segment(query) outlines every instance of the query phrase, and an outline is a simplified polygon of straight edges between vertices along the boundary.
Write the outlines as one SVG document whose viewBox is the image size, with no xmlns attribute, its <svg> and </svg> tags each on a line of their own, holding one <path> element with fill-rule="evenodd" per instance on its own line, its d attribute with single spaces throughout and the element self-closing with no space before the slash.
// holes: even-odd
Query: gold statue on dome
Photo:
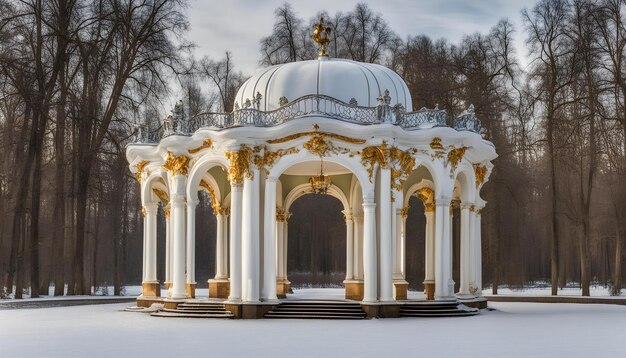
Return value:
<svg viewBox="0 0 626 358">
<path fill-rule="evenodd" d="M 325 25 L 323 16 L 321 17 L 319 22 L 314 25 L 314 29 L 312 37 L 315 42 L 321 46 L 320 51 L 318 55 L 320 57 L 328 57 L 326 50 L 328 43 L 329 45 L 330 39 L 331 27 Z"/>
</svg>

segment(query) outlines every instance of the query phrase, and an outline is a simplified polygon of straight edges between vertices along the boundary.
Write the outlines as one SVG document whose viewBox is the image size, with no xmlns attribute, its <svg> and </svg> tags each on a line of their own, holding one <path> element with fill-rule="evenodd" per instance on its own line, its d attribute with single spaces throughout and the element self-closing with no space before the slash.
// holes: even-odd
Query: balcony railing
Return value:
<svg viewBox="0 0 626 358">
<path fill-rule="evenodd" d="M 423 108 L 414 112 L 406 112 L 401 105 L 391 106 L 387 90 L 384 96 L 380 97 L 377 107 L 366 107 L 349 104 L 325 95 L 309 95 L 301 97 L 274 110 L 268 111 L 262 111 L 258 109 L 258 100 L 255 108 L 236 108 L 232 113 L 202 113 L 188 119 L 183 109 L 182 102 L 177 104 L 171 114 L 162 123 L 160 128 L 149 130 L 143 126 L 138 127 L 132 143 L 158 143 L 161 139 L 173 135 L 191 135 L 200 129 L 206 129 L 219 130 L 236 127 L 273 127 L 293 120 L 312 116 L 329 118 L 364 125 L 369 125 L 386 123 L 398 126 L 406 130 L 416 130 L 447 126 L 447 114 L 444 110 Z M 474 114 L 473 105 L 454 120 L 453 128 L 457 130 L 464 130 L 480 133 L 481 129 L 480 122 Z"/>
</svg>

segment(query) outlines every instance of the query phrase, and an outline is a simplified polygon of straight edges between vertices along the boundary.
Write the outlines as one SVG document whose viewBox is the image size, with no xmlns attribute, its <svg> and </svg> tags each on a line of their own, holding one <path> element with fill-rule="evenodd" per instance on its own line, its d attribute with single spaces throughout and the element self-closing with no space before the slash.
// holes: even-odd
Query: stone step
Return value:
<svg viewBox="0 0 626 358">
<path fill-rule="evenodd" d="M 230 313 L 229 311 L 223 310 L 213 310 L 209 309 L 203 310 L 196 309 L 192 310 L 178 309 L 163 309 L 162 312 L 182 313 L 191 314 L 217 314 Z"/>
<path fill-rule="evenodd" d="M 356 315 L 344 316 L 339 316 L 335 314 L 327 315 L 315 313 L 309 314 L 290 314 L 272 313 L 268 313 L 264 316 L 267 318 L 278 319 L 365 319 L 365 314 L 357 316 Z"/>
<path fill-rule="evenodd" d="M 282 305 L 282 303 L 279 307 L 286 309 L 325 309 L 340 310 L 344 310 L 361 311 L 362 309 L 360 305 L 359 306 L 349 307 L 343 307 L 328 305 L 329 306 L 311 305 L 312 306 L 304 305 Z"/>
<path fill-rule="evenodd" d="M 186 309 L 190 310 L 197 309 L 218 309 L 222 310 L 226 308 L 222 305 L 216 306 L 190 306 L 178 305 L 177 309 Z"/>
<path fill-rule="evenodd" d="M 407 313 L 401 312 L 401 317 L 455 317 L 474 316 L 478 314 L 479 313 L 471 312 L 466 312 L 444 313 Z"/>
<path fill-rule="evenodd" d="M 161 311 L 150 314 L 151 316 L 162 317 L 168 317 L 191 318 L 213 318 L 230 319 L 234 317 L 234 315 L 228 311 L 218 314 L 204 314 L 190 313 L 172 312 Z"/>
<path fill-rule="evenodd" d="M 361 311 L 340 311 L 318 310 L 299 310 L 282 309 L 278 310 L 272 310 L 267 313 L 293 314 L 331 314 L 344 316 L 345 315 L 352 315 L 356 316 L 365 315 L 365 313 Z"/>
</svg>

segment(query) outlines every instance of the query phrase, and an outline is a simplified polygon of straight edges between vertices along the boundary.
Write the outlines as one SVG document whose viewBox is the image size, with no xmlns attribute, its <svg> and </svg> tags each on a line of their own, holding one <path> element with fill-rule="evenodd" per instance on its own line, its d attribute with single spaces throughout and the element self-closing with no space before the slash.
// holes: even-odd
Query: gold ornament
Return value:
<svg viewBox="0 0 626 358">
<path fill-rule="evenodd" d="M 214 189 L 205 181 L 201 179 L 200 186 L 200 187 L 205 189 L 208 193 L 211 198 L 212 206 L 214 213 L 217 206 L 218 208 L 220 205 L 215 193 Z"/>
<path fill-rule="evenodd" d="M 253 173 L 251 169 L 251 163 L 253 151 L 248 145 L 241 144 L 239 151 L 231 151 L 225 152 L 226 159 L 228 159 L 230 163 L 228 170 L 228 178 L 232 185 L 239 186 L 243 184 L 244 177 L 248 179 L 253 179 Z"/>
<path fill-rule="evenodd" d="M 321 46 L 320 51 L 318 55 L 320 57 L 327 57 L 326 48 L 330 41 L 330 34 L 332 30 L 330 27 L 325 25 L 323 17 L 321 17 L 319 22 L 314 25 L 314 29 L 312 37 L 315 42 Z"/>
<path fill-rule="evenodd" d="M 277 207 L 276 210 L 276 220 L 279 222 L 283 222 L 286 220 L 285 211 L 283 208 L 279 207 Z"/>
<path fill-rule="evenodd" d="M 476 179 L 476 188 L 479 188 L 482 183 L 483 185 L 487 172 L 487 167 L 479 164 L 474 164 L 475 175 Z"/>
<path fill-rule="evenodd" d="M 153 188 L 153 191 L 161 201 L 166 206 L 169 201 L 169 199 L 168 195 L 165 191 L 155 188 Z"/>
<path fill-rule="evenodd" d="M 141 183 L 141 180 L 142 174 L 147 164 L 149 164 L 149 161 L 145 160 L 143 160 L 134 166 L 137 170 L 135 174 L 135 176 L 138 182 Z"/>
<path fill-rule="evenodd" d="M 164 215 L 167 221 L 170 217 L 170 210 L 169 205 L 163 208 L 164 212 Z"/>
<path fill-rule="evenodd" d="M 410 207 L 410 206 L 406 205 L 408 206 L 403 207 L 400 212 L 402 217 L 405 218 L 408 216 L 408 211 Z"/>
<path fill-rule="evenodd" d="M 298 153 L 299 149 L 293 147 L 286 149 L 279 149 L 275 151 L 271 151 L 267 149 L 267 146 L 256 146 L 253 150 L 255 154 L 253 160 L 255 164 L 259 169 L 261 171 L 268 169 L 267 175 L 269 173 L 269 169 L 271 169 L 277 160 L 286 155 Z"/>
<path fill-rule="evenodd" d="M 436 205 L 435 199 L 434 197 L 435 193 L 432 189 L 427 187 L 422 187 L 424 188 L 420 188 L 417 192 L 417 196 L 422 202 L 424 206 L 425 210 L 425 212 L 430 212 L 435 211 Z"/>
<path fill-rule="evenodd" d="M 162 167 L 173 175 L 187 175 L 188 173 L 189 157 L 182 155 L 175 156 L 172 152 L 168 152 L 167 158 L 165 163 Z"/>
<path fill-rule="evenodd" d="M 441 138 L 439 137 L 434 137 L 431 142 L 430 144 L 430 148 L 433 150 L 437 151 L 441 150 L 445 150 L 445 149 L 441 143 Z"/>
<path fill-rule="evenodd" d="M 190 154 L 194 154 L 208 148 L 213 148 L 213 141 L 210 139 L 205 139 L 202 145 L 198 147 L 193 149 L 189 149 L 188 151 Z"/>
<path fill-rule="evenodd" d="M 147 211 L 145 207 L 143 205 L 141 208 L 141 214 L 144 219 L 147 215 Z"/>
<path fill-rule="evenodd" d="M 451 164 L 452 171 L 453 170 L 455 170 L 463 158 L 465 153 L 468 148 L 469 147 L 463 146 L 462 147 L 454 148 L 448 152 L 447 158 L 447 162 Z"/>
</svg>

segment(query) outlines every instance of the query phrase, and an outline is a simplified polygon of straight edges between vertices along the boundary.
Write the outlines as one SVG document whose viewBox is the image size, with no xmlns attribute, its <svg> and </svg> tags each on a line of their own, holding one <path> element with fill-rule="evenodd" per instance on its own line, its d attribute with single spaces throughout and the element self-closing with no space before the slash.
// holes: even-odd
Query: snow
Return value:
<svg viewBox="0 0 626 358">
<path fill-rule="evenodd" d="M 498 296 L 531 296 L 535 297 L 546 296 L 551 296 L 551 287 L 547 286 L 541 287 L 531 287 L 520 289 L 498 287 Z M 602 286 L 590 286 L 590 297 L 596 297 L 622 299 L 626 298 L 626 289 L 621 289 L 621 296 L 611 296 L 608 287 Z M 582 289 L 578 287 L 567 287 L 558 290 L 558 296 L 577 297 L 582 297 Z M 488 296 L 492 295 L 492 288 L 482 290 L 483 295 Z"/>
<path fill-rule="evenodd" d="M 353 321 L 305 320 L 226 320 L 159 318 L 140 313 L 121 311 L 130 304 L 114 304 L 0 311 L 0 346 L 2 358 L 21 357 L 105 357 L 128 356 L 157 357 L 188 356 L 241 357 L 274 357 L 287 355 L 302 357 L 382 357 L 408 357 L 413 356 L 436 357 L 564 357 L 623 356 L 624 327 L 626 322 L 626 307 L 617 305 L 595 305 L 491 302 L 494 311 L 483 310 L 479 316 L 452 318 L 408 318 Z M 301 298 L 319 297 L 322 292 L 307 292 L 303 290 L 294 295 Z"/>
</svg>

